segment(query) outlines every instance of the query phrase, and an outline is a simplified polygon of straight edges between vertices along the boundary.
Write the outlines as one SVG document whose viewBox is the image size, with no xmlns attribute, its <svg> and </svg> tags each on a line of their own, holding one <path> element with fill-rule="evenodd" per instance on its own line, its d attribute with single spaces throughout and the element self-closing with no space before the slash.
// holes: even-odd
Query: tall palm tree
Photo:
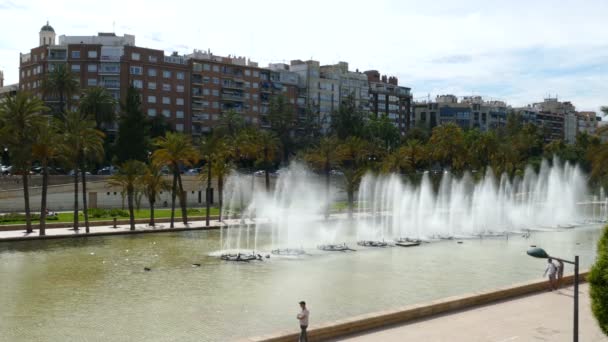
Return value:
<svg viewBox="0 0 608 342">
<path fill-rule="evenodd" d="M 467 151 L 465 147 L 463 130 L 457 125 L 453 123 L 447 123 L 433 128 L 432 135 L 429 141 L 429 145 L 431 148 L 431 156 L 433 160 L 439 163 L 444 167 L 450 167 L 455 170 L 460 170 L 465 165 Z"/>
<path fill-rule="evenodd" d="M 150 207 L 150 217 L 149 226 L 155 226 L 154 214 L 155 204 L 159 197 L 159 194 L 163 191 L 168 191 L 171 187 L 170 183 L 165 179 L 160 166 L 154 163 L 150 163 L 146 168 L 141 180 L 141 184 L 144 194 L 148 200 Z"/>
<path fill-rule="evenodd" d="M 41 113 L 47 111 L 48 109 L 39 98 L 33 96 L 26 92 L 19 92 L 17 95 L 6 98 L 0 104 L 0 139 L 3 145 L 9 149 L 15 170 L 22 174 L 25 213 L 26 217 L 26 229 L 27 233 L 33 232 L 31 224 L 31 217 L 29 195 L 29 173 L 32 160 L 32 146 L 36 140 L 36 133 L 45 120 Z"/>
<path fill-rule="evenodd" d="M 79 84 L 74 75 L 66 66 L 65 64 L 57 64 L 53 71 L 49 72 L 43 80 L 42 85 L 42 90 L 45 96 L 59 96 L 59 112 L 63 114 L 66 110 L 66 98 L 68 106 L 69 105 L 71 97 L 77 93 L 79 88 Z"/>
<path fill-rule="evenodd" d="M 200 154 L 193 145 L 189 137 L 181 133 L 168 132 L 165 137 L 159 137 L 154 141 L 158 149 L 153 153 L 152 157 L 153 161 L 159 165 L 166 165 L 170 167 L 173 173 L 172 196 L 171 219 L 170 227 L 174 228 L 175 199 L 178 194 L 182 213 L 182 222 L 187 225 L 187 215 L 186 200 L 181 177 L 180 166 L 190 166 L 195 163 L 200 159 Z"/>
<path fill-rule="evenodd" d="M 337 148 L 339 144 L 337 137 L 333 136 L 325 137 L 321 139 L 317 147 L 307 152 L 304 156 L 304 158 L 314 169 L 322 171 L 325 176 L 326 194 L 326 200 L 329 202 L 330 186 L 330 174 L 333 167 L 337 164 L 338 160 Z M 326 217 L 328 217 L 330 206 L 328 205 L 326 212 Z"/>
<path fill-rule="evenodd" d="M 337 152 L 340 162 L 340 166 L 344 174 L 344 183 L 348 198 L 349 213 L 349 217 L 352 217 L 354 208 L 354 193 L 359 185 L 362 178 L 367 169 L 368 158 L 371 154 L 371 148 L 368 142 L 358 137 L 349 137 L 337 147 Z"/>
<path fill-rule="evenodd" d="M 110 177 L 109 184 L 120 188 L 127 194 L 127 198 L 130 221 L 130 230 L 135 230 L 134 207 L 134 196 L 136 187 L 141 180 L 142 175 L 145 172 L 146 166 L 143 162 L 135 160 L 129 160 L 120 165 L 118 173 Z"/>
<path fill-rule="evenodd" d="M 90 120 L 87 115 L 74 111 L 69 111 L 63 115 L 59 124 L 61 132 L 63 136 L 62 145 L 63 152 L 74 171 L 74 229 L 79 230 L 78 213 L 78 172 L 81 172 L 83 199 L 83 211 L 84 215 L 86 232 L 89 232 L 88 210 L 87 206 L 86 187 L 86 162 L 89 160 L 98 160 L 102 158 L 104 154 L 103 142 L 104 134 L 95 128 L 96 124 L 94 120 Z"/>
<path fill-rule="evenodd" d="M 262 130 L 251 135 L 251 143 L 254 149 L 257 163 L 263 167 L 265 175 L 265 187 L 266 191 L 270 191 L 270 180 L 269 176 L 272 165 L 276 161 L 280 146 L 280 141 L 274 132 Z"/>
<path fill-rule="evenodd" d="M 84 90 L 83 95 L 80 100 L 79 107 L 81 113 L 89 115 L 95 119 L 97 129 L 102 130 L 103 124 L 111 124 L 115 121 L 117 101 L 112 96 L 104 87 L 91 87 Z"/>
<path fill-rule="evenodd" d="M 62 157 L 60 147 L 61 141 L 61 137 L 57 131 L 56 125 L 51 121 L 46 121 L 41 125 L 39 126 L 35 141 L 32 147 L 33 155 L 41 164 L 42 184 L 39 233 L 41 236 L 45 235 L 48 184 L 49 172 L 48 168 L 49 162 L 56 161 Z"/>
<path fill-rule="evenodd" d="M 231 160 L 235 156 L 238 142 L 234 141 L 230 136 L 221 137 L 217 134 L 214 134 L 201 141 L 200 148 L 201 156 L 206 162 L 201 178 L 207 182 L 207 193 L 210 192 L 212 177 L 216 177 L 218 188 L 219 219 L 222 220 L 223 196 L 224 181 L 233 168 Z M 210 209 L 210 201 L 207 199 L 207 209 L 206 218 L 207 226 L 209 225 Z"/>
<path fill-rule="evenodd" d="M 216 128 L 217 132 L 221 135 L 228 135 L 233 137 L 237 135 L 245 126 L 245 122 L 242 115 L 234 110 L 227 110 L 221 114 L 219 123 Z"/>
</svg>

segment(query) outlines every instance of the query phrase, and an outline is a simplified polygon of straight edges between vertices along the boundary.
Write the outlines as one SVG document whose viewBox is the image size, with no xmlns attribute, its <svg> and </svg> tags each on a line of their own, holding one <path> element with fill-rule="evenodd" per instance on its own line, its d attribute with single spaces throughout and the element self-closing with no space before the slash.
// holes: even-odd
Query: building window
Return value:
<svg viewBox="0 0 608 342">
<path fill-rule="evenodd" d="M 184 92 L 184 86 L 182 85 L 177 85 L 176 87 L 176 91 L 179 92 Z"/>
<path fill-rule="evenodd" d="M 184 116 L 184 112 L 180 110 L 179 110 L 177 111 L 176 112 L 176 118 L 183 118 Z"/>
<path fill-rule="evenodd" d="M 251 75 L 251 71 L 248 69 L 246 69 L 244 73 L 246 77 L 247 76 L 250 76 Z"/>
<path fill-rule="evenodd" d="M 212 95 L 215 96 L 219 96 L 219 90 L 215 89 L 212 90 Z"/>
<path fill-rule="evenodd" d="M 210 95 L 210 90 L 206 88 L 204 88 L 202 92 L 204 96 L 205 95 L 207 96 Z"/>
<path fill-rule="evenodd" d="M 155 56 L 150 55 L 148 59 L 149 59 L 149 62 L 156 63 L 157 61 L 157 57 Z"/>
<path fill-rule="evenodd" d="M 253 76 L 255 77 L 259 77 L 259 72 L 257 71 L 253 71 Z"/>
<path fill-rule="evenodd" d="M 176 101 L 176 105 L 184 105 L 184 99 L 182 98 L 177 98 Z"/>
<path fill-rule="evenodd" d="M 71 66 L 71 70 L 74 72 L 78 72 L 82 69 L 80 69 L 80 64 L 72 64 Z"/>
<path fill-rule="evenodd" d="M 163 109 L 162 111 L 162 115 L 167 118 L 170 118 L 171 117 L 171 113 L 169 109 Z"/>
<path fill-rule="evenodd" d="M 171 101 L 170 97 L 162 97 L 162 103 L 165 104 L 171 104 Z"/>
<path fill-rule="evenodd" d="M 182 124 L 176 124 L 175 127 L 176 127 L 176 131 L 181 132 L 183 132 L 184 128 L 184 125 Z"/>
<path fill-rule="evenodd" d="M 97 72 L 97 65 L 95 64 L 88 64 L 87 67 L 87 71 L 90 72 Z"/>
<path fill-rule="evenodd" d="M 150 95 L 149 95 L 147 99 L 147 102 L 150 103 L 156 103 L 156 96 Z"/>
<path fill-rule="evenodd" d="M 208 71 L 210 71 L 210 65 L 208 64 L 203 64 L 203 70 Z"/>
<path fill-rule="evenodd" d="M 214 102 L 213 101 L 212 106 L 214 109 L 218 109 L 219 107 L 219 102 Z"/>
<path fill-rule="evenodd" d="M 143 87 L 143 81 L 141 80 L 133 80 L 133 87 L 137 88 L 138 89 L 142 89 Z"/>
<path fill-rule="evenodd" d="M 184 80 L 185 78 L 185 73 L 183 72 L 177 72 L 176 74 L 176 78 L 179 80 Z"/>
<path fill-rule="evenodd" d="M 163 77 L 166 78 L 170 78 L 171 76 L 171 71 L 165 70 L 163 70 Z"/>
<path fill-rule="evenodd" d="M 217 65 L 213 65 L 213 71 L 215 72 L 219 72 L 219 66 Z"/>
<path fill-rule="evenodd" d="M 91 78 L 87 79 L 87 85 L 90 86 L 96 86 L 97 84 L 97 79 L 95 78 Z"/>
<path fill-rule="evenodd" d="M 148 89 L 152 90 L 156 90 L 156 83 L 154 82 L 148 82 Z"/>
<path fill-rule="evenodd" d="M 79 59 L 80 57 L 80 51 L 72 51 L 71 54 L 71 58 L 75 59 Z"/>
<path fill-rule="evenodd" d="M 130 69 L 130 73 L 133 75 L 142 75 L 143 73 L 143 68 L 140 66 L 131 66 Z"/>
<path fill-rule="evenodd" d="M 219 78 L 215 77 L 213 77 L 213 83 L 216 84 L 220 84 L 220 82 Z"/>
<path fill-rule="evenodd" d="M 166 83 L 163 83 L 163 85 L 162 90 L 165 91 L 171 91 L 171 85 Z"/>
<path fill-rule="evenodd" d="M 140 54 L 135 52 L 134 51 L 131 55 L 131 59 L 134 60 L 140 60 Z"/>
<path fill-rule="evenodd" d="M 147 111 L 148 116 L 156 116 L 156 109 L 154 108 L 149 108 Z"/>
<path fill-rule="evenodd" d="M 258 84 L 259 83 L 255 82 L 251 85 L 253 85 L 253 88 L 258 88 Z"/>
<path fill-rule="evenodd" d="M 149 68 L 148 71 L 148 76 L 155 77 L 153 76 L 157 76 L 157 70 L 153 68 Z"/>
<path fill-rule="evenodd" d="M 203 83 L 208 83 L 210 82 L 210 78 L 206 76 L 204 77 L 203 78 Z"/>
<path fill-rule="evenodd" d="M 97 51 L 95 50 L 89 50 L 88 53 L 88 58 L 97 58 Z"/>
</svg>

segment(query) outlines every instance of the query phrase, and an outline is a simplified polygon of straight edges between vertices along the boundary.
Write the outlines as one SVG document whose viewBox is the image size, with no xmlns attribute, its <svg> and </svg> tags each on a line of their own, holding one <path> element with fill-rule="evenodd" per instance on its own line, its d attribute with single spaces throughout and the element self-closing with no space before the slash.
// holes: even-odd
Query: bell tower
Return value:
<svg viewBox="0 0 608 342">
<path fill-rule="evenodd" d="M 50 26 L 48 20 L 46 24 L 41 29 L 39 33 L 39 46 L 54 45 L 55 45 L 55 32 L 52 26 Z"/>
</svg>

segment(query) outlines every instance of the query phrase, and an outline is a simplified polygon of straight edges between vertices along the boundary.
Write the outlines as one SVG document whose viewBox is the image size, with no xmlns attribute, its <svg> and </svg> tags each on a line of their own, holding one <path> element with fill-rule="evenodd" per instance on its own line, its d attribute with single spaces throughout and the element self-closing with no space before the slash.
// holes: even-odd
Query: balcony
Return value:
<svg viewBox="0 0 608 342">
<path fill-rule="evenodd" d="M 234 94 L 222 93 L 221 97 L 224 101 L 243 102 L 244 100 L 244 98 L 242 94 Z"/>
<path fill-rule="evenodd" d="M 120 61 L 121 57 L 121 56 L 103 55 L 100 56 L 100 61 L 103 62 L 116 62 Z"/>
<path fill-rule="evenodd" d="M 242 82 L 235 82 L 227 81 L 225 80 L 222 85 L 223 88 L 230 89 L 235 89 L 240 90 L 244 89 L 244 83 Z"/>
<path fill-rule="evenodd" d="M 100 86 L 105 88 L 108 89 L 119 89 L 120 87 L 120 82 L 118 81 L 104 81 L 100 83 Z"/>
<path fill-rule="evenodd" d="M 51 51 L 48 56 L 48 60 L 51 61 L 65 61 L 67 58 L 67 52 L 65 51 Z"/>
<path fill-rule="evenodd" d="M 192 116 L 192 121 L 195 122 L 207 122 L 209 119 L 209 115 L 207 114 L 199 115 L 201 114 L 196 114 Z"/>
</svg>

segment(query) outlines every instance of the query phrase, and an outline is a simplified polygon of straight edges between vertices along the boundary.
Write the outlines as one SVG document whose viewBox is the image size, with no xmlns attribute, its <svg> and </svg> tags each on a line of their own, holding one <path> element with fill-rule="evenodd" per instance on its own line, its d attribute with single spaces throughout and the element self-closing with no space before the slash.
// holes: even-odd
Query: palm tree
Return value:
<svg viewBox="0 0 608 342">
<path fill-rule="evenodd" d="M 47 121 L 38 127 L 38 131 L 36 136 L 36 140 L 32 147 L 33 155 L 41 164 L 42 184 L 39 234 L 42 236 L 45 235 L 48 183 L 48 177 L 49 173 L 48 168 L 49 163 L 62 157 L 60 146 L 61 142 L 59 133 L 57 131 L 57 127 L 51 122 Z"/>
<path fill-rule="evenodd" d="M 170 227 L 173 228 L 174 224 L 175 199 L 178 192 L 182 213 L 182 222 L 187 225 L 187 211 L 185 197 L 180 171 L 180 166 L 190 166 L 195 163 L 200 159 L 200 154 L 192 144 L 191 138 L 181 133 L 168 132 L 166 136 L 157 138 L 155 144 L 158 148 L 152 155 L 153 162 L 159 165 L 166 165 L 170 167 L 173 173 L 172 196 L 171 219 Z"/>
<path fill-rule="evenodd" d="M 3 145 L 9 149 L 13 163 L 13 167 L 22 174 L 25 213 L 26 217 L 26 229 L 27 233 L 33 232 L 31 224 L 31 215 L 29 201 L 29 173 L 32 160 L 32 146 L 36 139 L 36 133 L 45 120 L 41 113 L 47 111 L 48 109 L 39 98 L 33 96 L 26 92 L 19 92 L 17 95 L 5 98 L 0 104 L 0 139 Z"/>
<path fill-rule="evenodd" d="M 228 137 L 221 138 L 214 133 L 213 135 L 201 141 L 200 148 L 201 157 L 206 161 L 206 165 L 202 174 L 202 179 L 207 181 L 207 193 L 209 193 L 211 188 L 211 179 L 214 175 L 217 180 L 218 190 L 219 220 L 222 221 L 223 193 L 224 181 L 233 168 L 231 160 L 235 153 L 237 143 L 232 144 L 233 139 Z M 210 209 L 210 201 L 207 200 L 206 224 L 209 225 Z"/>
<path fill-rule="evenodd" d="M 104 134 L 95 128 L 96 122 L 87 118 L 88 116 L 79 112 L 71 111 L 64 114 L 59 124 L 63 139 L 62 149 L 74 171 L 74 229 L 78 231 L 78 172 L 80 171 L 82 180 L 83 204 L 83 211 L 84 215 L 86 232 L 89 233 L 89 228 L 86 187 L 86 160 L 98 160 L 103 158 L 104 153 L 103 142 Z"/>
<path fill-rule="evenodd" d="M 268 131 L 259 131 L 251 137 L 253 138 L 252 144 L 257 151 L 256 156 L 257 162 L 262 165 L 265 175 L 265 185 L 266 191 L 270 191 L 270 180 L 269 176 L 270 170 L 276 158 L 279 151 L 280 142 L 275 133 Z"/>
<path fill-rule="evenodd" d="M 150 219 L 149 226 L 155 226 L 154 213 L 155 208 L 155 204 L 158 199 L 161 192 L 169 190 L 171 186 L 167 180 L 165 180 L 164 176 L 161 171 L 161 169 L 158 165 L 154 163 L 150 163 L 146 168 L 145 172 L 141 179 L 141 184 L 144 194 L 147 198 L 150 206 Z"/>
<path fill-rule="evenodd" d="M 102 126 L 105 124 L 112 124 L 115 120 L 116 106 L 117 102 L 105 88 L 101 87 L 91 87 L 84 90 L 83 96 L 80 100 L 79 107 L 81 113 L 94 117 L 97 129 L 102 130 Z"/>
<path fill-rule="evenodd" d="M 47 74 L 42 83 L 42 89 L 45 96 L 59 96 L 59 112 L 64 113 L 66 109 L 65 106 L 67 98 L 68 105 L 72 96 L 78 93 L 79 84 L 74 75 L 70 70 L 68 70 L 65 64 L 59 64 L 55 66 L 54 70 Z"/>
<path fill-rule="evenodd" d="M 444 167 L 450 167 L 456 170 L 460 170 L 464 166 L 466 159 L 466 150 L 464 142 L 464 135 L 462 129 L 457 125 L 453 123 L 448 123 L 435 127 L 432 132 L 432 135 L 429 141 L 429 145 L 431 149 L 431 156 L 433 160 L 440 163 Z"/>
<path fill-rule="evenodd" d="M 245 126 L 245 122 L 242 115 L 234 110 L 227 110 L 221 114 L 219 123 L 216 128 L 216 133 L 219 133 L 221 135 L 228 135 L 233 137 L 237 135 Z"/>
<path fill-rule="evenodd" d="M 326 194 L 326 199 L 329 203 L 330 183 L 330 175 L 331 169 L 335 166 L 338 161 L 337 147 L 339 143 L 338 139 L 334 136 L 322 138 L 317 147 L 309 151 L 305 154 L 304 158 L 314 169 L 322 171 L 325 176 Z M 328 217 L 330 206 L 328 205 L 326 212 L 326 217 Z"/>
<path fill-rule="evenodd" d="M 371 148 L 368 142 L 358 137 L 349 137 L 337 147 L 337 154 L 340 162 L 340 166 L 344 174 L 345 189 L 348 197 L 349 217 L 352 217 L 354 208 L 354 193 L 359 185 L 362 178 L 367 169 L 366 165 L 371 154 Z"/>
<path fill-rule="evenodd" d="M 129 160 L 120 165 L 118 173 L 110 177 L 109 184 L 120 188 L 127 194 L 127 198 L 130 221 L 130 230 L 135 230 L 134 207 L 134 197 L 135 189 L 139 182 L 146 167 L 146 166 L 143 162 L 135 160 Z"/>
</svg>

